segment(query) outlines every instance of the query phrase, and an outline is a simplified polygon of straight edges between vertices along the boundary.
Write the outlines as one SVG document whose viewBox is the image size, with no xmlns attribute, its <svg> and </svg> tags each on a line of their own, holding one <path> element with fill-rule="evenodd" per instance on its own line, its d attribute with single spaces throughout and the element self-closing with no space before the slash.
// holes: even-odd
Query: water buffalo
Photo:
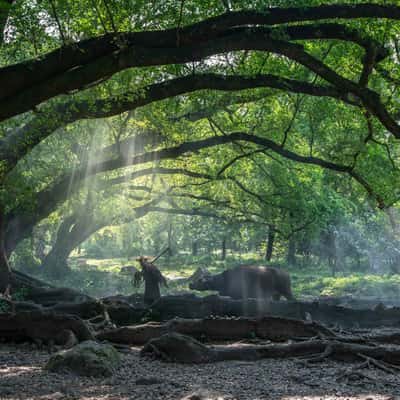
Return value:
<svg viewBox="0 0 400 400">
<path fill-rule="evenodd" d="M 294 300 L 291 288 L 291 282 L 288 273 L 282 270 L 271 267 L 245 266 L 239 266 L 215 275 L 197 280 L 189 285 L 190 289 L 195 290 L 213 290 L 218 291 L 220 295 L 231 297 L 235 299 L 254 298 L 261 298 L 277 300 L 282 296 L 289 300 Z"/>
</svg>

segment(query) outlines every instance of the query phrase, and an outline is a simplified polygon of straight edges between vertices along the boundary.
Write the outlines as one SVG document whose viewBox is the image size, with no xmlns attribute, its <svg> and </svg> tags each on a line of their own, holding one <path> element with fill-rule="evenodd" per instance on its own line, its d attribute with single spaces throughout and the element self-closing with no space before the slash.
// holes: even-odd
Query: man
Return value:
<svg viewBox="0 0 400 400">
<path fill-rule="evenodd" d="M 167 281 L 156 266 L 149 261 L 149 257 L 142 256 L 136 259 L 140 264 L 142 269 L 141 272 L 137 272 L 135 275 L 134 283 L 137 288 L 140 284 L 143 279 L 145 283 L 144 302 L 148 307 L 161 297 L 160 292 L 160 284 L 162 284 L 167 287 L 168 287 Z"/>
</svg>

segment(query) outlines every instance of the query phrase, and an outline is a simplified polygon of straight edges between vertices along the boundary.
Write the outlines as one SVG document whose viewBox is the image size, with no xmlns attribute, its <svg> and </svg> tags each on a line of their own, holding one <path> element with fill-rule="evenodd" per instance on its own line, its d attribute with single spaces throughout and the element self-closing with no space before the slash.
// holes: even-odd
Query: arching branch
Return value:
<svg viewBox="0 0 400 400">
<path fill-rule="evenodd" d="M 171 39 L 172 31 L 158 31 L 112 34 L 89 40 L 53 52 L 38 59 L 0 69 L 0 85 L 3 89 L 0 95 L 0 120 L 28 111 L 40 103 L 60 94 L 64 94 L 76 90 L 82 90 L 107 78 L 120 71 L 128 68 L 183 63 L 200 60 L 213 55 L 241 50 L 256 50 L 270 52 L 289 57 L 330 81 L 327 76 L 331 75 L 326 66 L 318 65 L 308 57 L 299 53 L 301 47 L 286 41 L 273 39 L 277 36 L 273 28 L 259 28 L 255 22 L 262 14 L 252 16 L 247 23 L 237 25 L 232 23 L 236 18 L 233 12 L 232 21 L 222 31 L 219 27 L 198 33 L 199 24 L 193 30 L 188 27 L 180 31 L 180 42 L 178 47 Z M 314 26 L 292 27 L 284 28 L 283 36 L 289 40 L 333 39 L 352 41 L 365 47 L 368 40 L 361 35 L 345 26 L 330 24 L 318 24 Z M 382 46 L 379 56 L 382 60 L 387 54 Z M 243 25 L 255 27 L 243 29 Z M 396 18 L 396 13 L 392 13 L 391 18 Z M 282 27 L 278 32 L 282 35 Z"/>
<path fill-rule="evenodd" d="M 215 74 L 200 74 L 177 78 L 150 85 L 133 92 L 126 92 L 122 97 L 91 101 L 68 101 L 47 112 L 40 113 L 25 125 L 14 131 L 0 142 L 0 158 L 6 162 L 9 170 L 34 147 L 57 129 L 75 121 L 83 119 L 110 117 L 151 103 L 183 94 L 205 89 L 225 91 L 235 91 L 247 89 L 268 87 L 281 90 L 287 90 L 312 96 L 331 97 L 352 103 L 347 97 L 332 87 L 328 86 L 313 85 L 305 82 L 282 78 L 269 74 L 252 77 L 240 76 L 227 76 Z"/>
</svg>

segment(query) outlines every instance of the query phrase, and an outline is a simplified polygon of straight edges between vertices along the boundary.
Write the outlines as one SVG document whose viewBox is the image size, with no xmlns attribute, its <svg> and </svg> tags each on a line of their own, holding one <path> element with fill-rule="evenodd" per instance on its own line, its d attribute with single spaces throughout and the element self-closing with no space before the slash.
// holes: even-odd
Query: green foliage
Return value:
<svg viewBox="0 0 400 400">
<path fill-rule="evenodd" d="M 172 97 L 110 118 L 74 121 L 73 113 L 111 111 L 111 99 L 120 103 L 145 98 L 145 86 L 178 77 L 212 73 L 253 77 L 263 73 L 277 76 L 281 84 L 289 79 L 327 87 L 329 83 L 298 63 L 272 52 L 236 51 L 181 65 L 174 64 L 128 69 L 99 81 L 96 85 L 46 101 L 32 111 L 3 122 L 0 127 L 0 138 L 26 131 L 21 138 L 32 147 L 11 171 L 7 171 L 7 162 L 0 162 L 0 200 L 10 216 L 41 223 L 43 230 L 32 235 L 43 240 L 46 252 L 57 243 L 60 226 L 72 214 L 80 221 L 87 217 L 87 225 L 75 233 L 76 222 L 64 234 L 68 252 L 81 246 L 84 257 L 113 260 L 108 269 L 94 261 L 85 271 L 72 264 L 73 272 L 62 283 L 81 288 L 91 294 L 110 294 L 114 291 L 131 292 L 130 283 L 117 272 L 122 262 L 113 259 L 134 257 L 142 254 L 157 255 L 168 245 L 175 255 L 159 262 L 170 273 L 185 277 L 202 264 L 217 272 L 239 263 L 263 264 L 268 232 L 273 226 L 276 232 L 273 257 L 274 263 L 284 264 L 289 241 L 295 245 L 299 263 L 313 271 L 293 274 L 297 294 L 336 293 L 379 286 L 395 292 L 395 279 L 385 275 L 396 266 L 400 254 L 399 233 L 396 229 L 400 178 L 400 147 L 383 126 L 364 109 L 335 99 L 292 93 L 286 82 L 287 91 L 264 88 L 234 92 L 203 91 Z M 60 47 L 113 32 L 136 32 L 171 28 L 179 34 L 180 27 L 225 13 L 224 2 L 189 0 L 184 2 L 162 1 L 143 1 L 45 0 L 13 3 L 6 38 L 0 49 L 1 66 L 8 66 L 42 56 Z M 379 64 L 391 76 L 388 81 L 376 67 L 367 86 L 379 93 L 383 103 L 394 116 L 398 114 L 400 69 L 397 45 L 400 29 L 398 21 L 349 20 L 339 22 L 381 43 L 395 53 Z M 343 77 L 357 82 L 363 68 L 364 50 L 352 42 L 339 40 L 295 41 Z M 292 158 L 267 147 L 238 141 L 160 160 L 155 156 L 144 163 L 141 155 L 203 139 L 225 136 L 232 132 L 244 132 L 272 142 Z M 232 4 L 232 10 L 257 10 L 267 15 L 273 7 L 310 6 L 337 2 L 278 0 L 266 2 L 237 0 Z M 26 239 L 12 255 L 11 264 L 20 270 L 42 273 L 32 245 Z M 154 167 L 177 169 L 203 175 L 202 179 L 184 174 L 139 173 Z M 286 24 L 273 29 L 272 40 L 289 40 Z M 336 164 L 342 172 L 314 165 L 316 159 Z M 0 27 L 5 23 L 3 17 L 9 5 L 0 0 Z M 177 214 L 147 211 L 146 206 L 164 208 Z M 393 208 L 377 211 L 378 197 Z M 354 276 L 326 277 L 337 268 L 340 273 Z M 382 281 L 377 281 L 368 273 L 382 273 Z M 223 241 L 227 250 L 225 260 L 221 260 Z M 122 50 L 126 44 L 122 38 L 117 44 Z M 343 93 L 343 97 L 357 98 L 354 94 Z M 357 275 L 361 270 L 367 274 L 361 279 Z M 385 214 L 394 211 L 392 220 Z M 104 100 L 102 110 L 96 108 Z M 126 160 L 122 169 L 119 160 Z"/>
<path fill-rule="evenodd" d="M 33 254 L 32 250 L 31 241 L 29 240 L 25 240 L 20 243 L 17 249 L 13 254 L 10 261 L 13 267 L 21 271 L 24 271 L 28 273 L 34 273 L 39 268 L 41 263 L 39 259 Z"/>
<path fill-rule="evenodd" d="M 92 239 L 88 241 L 85 245 L 85 249 L 88 256 L 94 258 L 98 257 L 99 258 L 113 257 L 121 254 L 121 249 L 118 242 L 118 238 L 112 230 L 107 229 L 99 233 L 95 233 Z"/>
<path fill-rule="evenodd" d="M 326 265 L 311 265 L 286 267 L 283 259 L 269 265 L 284 269 L 290 273 L 295 297 L 307 299 L 311 297 L 326 296 L 373 296 L 379 298 L 397 298 L 400 294 L 400 274 L 364 273 L 349 271 L 339 273 L 337 277 L 332 277 L 330 268 Z M 62 279 L 56 280 L 40 275 L 56 285 L 72 287 L 92 296 L 102 297 L 118 293 L 125 295 L 136 293 L 143 293 L 143 287 L 136 288 L 131 284 L 132 277 L 120 272 L 120 268 L 127 264 L 125 259 L 87 259 L 88 267 L 73 266 L 73 272 Z M 161 287 L 162 295 L 189 292 L 188 283 L 181 280 L 191 276 L 201 263 L 201 258 L 187 255 L 181 255 L 157 263 L 163 274 L 169 278 L 168 288 Z M 245 253 L 239 258 L 238 254 L 222 262 L 218 254 L 211 256 L 205 266 L 213 274 L 222 272 L 239 264 L 266 265 L 264 261 L 257 253 Z M 13 299 L 24 300 L 27 293 L 23 291 L 14 295 Z M 206 292 L 194 292 L 198 295 L 204 296 L 214 293 L 206 290 Z M 146 320 L 154 320 L 158 316 L 152 314 L 145 317 Z M 131 261 L 129 265 L 136 265 Z"/>
<path fill-rule="evenodd" d="M 311 281 L 309 277 L 304 277 L 297 275 L 294 285 L 294 291 L 295 295 L 300 296 L 308 295 L 315 296 L 344 296 L 365 297 L 388 298 L 398 298 L 400 294 L 400 277 L 397 275 L 370 275 L 352 274 L 352 275 L 340 277 L 332 277 L 318 278 Z"/>
</svg>

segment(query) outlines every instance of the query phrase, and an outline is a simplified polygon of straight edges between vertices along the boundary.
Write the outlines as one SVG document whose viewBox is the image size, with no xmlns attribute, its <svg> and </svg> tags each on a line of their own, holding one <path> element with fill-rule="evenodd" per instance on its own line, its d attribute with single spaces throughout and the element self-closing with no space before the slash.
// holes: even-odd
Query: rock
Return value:
<svg viewBox="0 0 400 400">
<path fill-rule="evenodd" d="M 113 373 L 120 360 L 120 356 L 116 349 L 112 346 L 107 344 L 100 344 L 94 341 L 85 341 L 70 349 L 58 352 L 51 356 L 45 367 L 48 370 L 54 372 L 71 372 L 77 375 L 98 377 L 101 376 L 111 376 Z"/>
</svg>

